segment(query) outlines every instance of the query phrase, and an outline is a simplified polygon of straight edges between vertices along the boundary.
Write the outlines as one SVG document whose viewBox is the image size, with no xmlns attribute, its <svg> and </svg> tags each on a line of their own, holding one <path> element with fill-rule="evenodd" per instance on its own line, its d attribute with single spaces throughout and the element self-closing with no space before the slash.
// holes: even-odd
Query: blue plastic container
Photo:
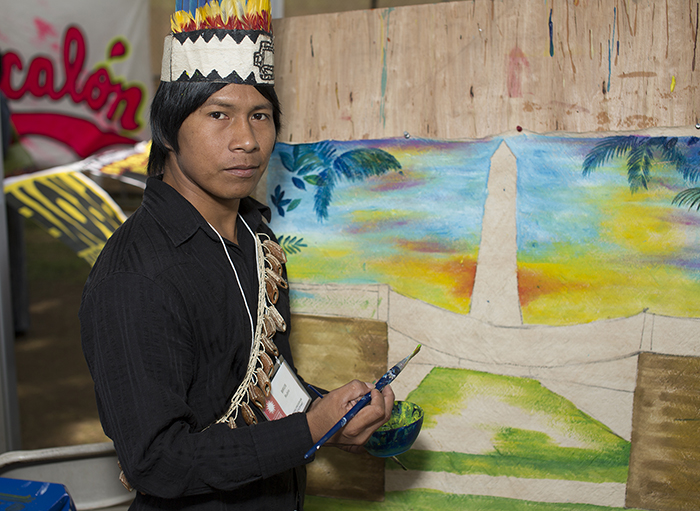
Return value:
<svg viewBox="0 0 700 511">
<path fill-rule="evenodd" d="M 76 511 L 72 500 L 65 487 L 60 484 L 5 478 L 0 478 L 0 511 Z"/>
</svg>

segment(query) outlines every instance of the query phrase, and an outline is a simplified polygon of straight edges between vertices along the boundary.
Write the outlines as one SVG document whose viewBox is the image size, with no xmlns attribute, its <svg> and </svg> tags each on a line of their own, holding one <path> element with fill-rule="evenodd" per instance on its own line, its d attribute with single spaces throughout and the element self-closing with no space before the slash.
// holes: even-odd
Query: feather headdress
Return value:
<svg viewBox="0 0 700 511">
<path fill-rule="evenodd" d="M 272 85 L 274 81 L 274 56 L 270 7 L 270 0 L 176 0 L 176 10 L 171 19 L 172 33 L 166 36 L 161 75 L 161 81 L 197 81 L 235 83 L 254 85 Z"/>
</svg>

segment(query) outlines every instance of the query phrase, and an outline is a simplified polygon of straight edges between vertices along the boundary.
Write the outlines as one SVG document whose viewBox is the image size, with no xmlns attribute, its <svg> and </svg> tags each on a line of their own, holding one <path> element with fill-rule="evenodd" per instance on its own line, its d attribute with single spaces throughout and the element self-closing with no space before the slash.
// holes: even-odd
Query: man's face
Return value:
<svg viewBox="0 0 700 511">
<path fill-rule="evenodd" d="M 237 205 L 239 200 L 251 194 L 267 167 L 276 139 L 272 104 L 251 85 L 229 84 L 210 96 L 204 104 L 185 119 L 178 133 L 179 154 L 170 151 L 164 174 L 164 181 L 174 187 L 206 217 L 209 209 Z"/>
</svg>

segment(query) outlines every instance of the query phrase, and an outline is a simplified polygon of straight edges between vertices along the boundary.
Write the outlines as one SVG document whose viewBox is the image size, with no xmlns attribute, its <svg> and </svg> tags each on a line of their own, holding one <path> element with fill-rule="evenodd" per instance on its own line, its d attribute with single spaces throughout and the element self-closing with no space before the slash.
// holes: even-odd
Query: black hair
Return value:
<svg viewBox="0 0 700 511">
<path fill-rule="evenodd" d="M 147 170 L 148 176 L 156 176 L 163 173 L 170 148 L 176 153 L 179 151 L 178 134 L 181 127 L 186 118 L 204 104 L 209 97 L 223 88 L 228 83 L 196 82 L 161 82 L 152 101 L 150 119 L 152 138 L 152 143 Z M 273 121 L 277 135 L 281 128 L 281 109 L 279 100 L 273 86 L 257 85 L 255 89 L 273 105 Z"/>
</svg>

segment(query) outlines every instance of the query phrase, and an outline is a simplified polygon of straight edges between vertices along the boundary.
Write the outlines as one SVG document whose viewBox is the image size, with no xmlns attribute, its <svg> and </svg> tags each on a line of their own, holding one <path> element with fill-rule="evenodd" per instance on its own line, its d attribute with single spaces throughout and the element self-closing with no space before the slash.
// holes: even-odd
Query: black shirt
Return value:
<svg viewBox="0 0 700 511">
<path fill-rule="evenodd" d="M 104 431 L 113 441 L 126 478 L 138 492 L 131 509 L 238 509 L 300 510 L 305 482 L 304 453 L 314 444 L 304 414 L 295 414 L 272 423 L 260 417 L 259 424 L 248 427 L 239 419 L 236 430 L 214 422 L 227 410 L 231 396 L 245 375 L 252 338 L 249 318 L 234 274 L 220 240 L 197 210 L 178 192 L 158 178 L 150 178 L 140 208 L 111 236 L 91 272 L 84 290 L 80 312 L 82 347 L 95 384 L 98 408 Z M 238 221 L 238 245 L 226 241 L 226 247 L 239 276 L 255 324 L 257 317 L 257 282 L 254 241 L 248 229 L 240 223 L 242 216 L 253 231 L 272 233 L 262 219 L 270 210 L 250 198 L 241 200 Z M 278 332 L 274 339 L 283 357 L 292 364 L 287 332 Z M 290 318 L 288 290 L 281 289 L 277 308 L 289 326 Z"/>
</svg>

